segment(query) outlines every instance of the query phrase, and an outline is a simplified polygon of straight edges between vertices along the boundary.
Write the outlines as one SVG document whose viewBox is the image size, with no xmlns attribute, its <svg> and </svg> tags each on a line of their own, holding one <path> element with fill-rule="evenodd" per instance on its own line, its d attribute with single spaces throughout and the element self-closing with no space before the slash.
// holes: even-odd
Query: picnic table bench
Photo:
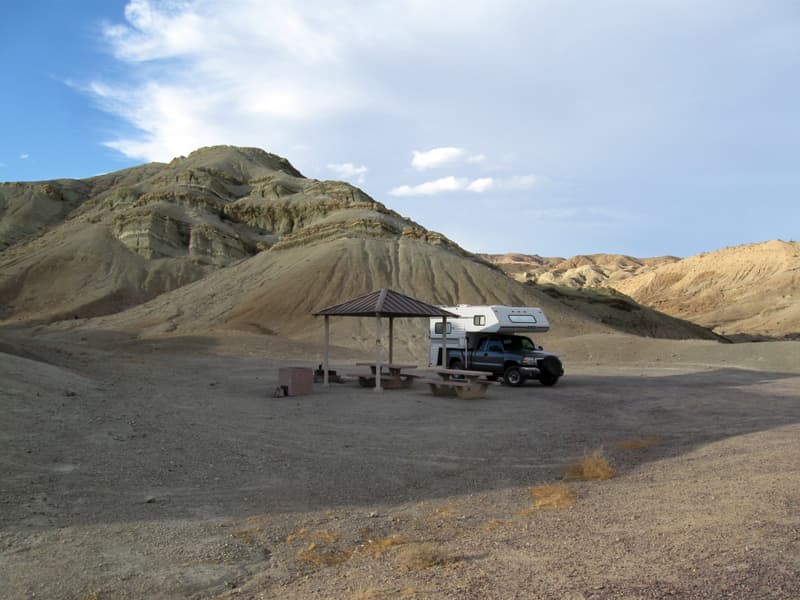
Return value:
<svg viewBox="0 0 800 600">
<path fill-rule="evenodd" d="M 491 372 L 454 369 L 439 368 L 430 370 L 439 378 L 422 378 L 418 380 L 429 385 L 432 394 L 440 396 L 456 396 L 467 399 L 485 398 L 489 386 L 497 383 L 486 378 L 492 375 Z"/>
<path fill-rule="evenodd" d="M 381 363 L 381 386 L 386 389 L 398 389 L 410 387 L 417 376 L 413 374 L 402 372 L 405 370 L 416 369 L 418 365 L 410 364 L 388 363 Z M 362 387 L 374 387 L 376 382 L 376 373 L 377 367 L 375 362 L 357 362 L 355 366 L 365 366 L 370 368 L 371 375 L 362 374 L 358 374 L 359 382 Z"/>
</svg>

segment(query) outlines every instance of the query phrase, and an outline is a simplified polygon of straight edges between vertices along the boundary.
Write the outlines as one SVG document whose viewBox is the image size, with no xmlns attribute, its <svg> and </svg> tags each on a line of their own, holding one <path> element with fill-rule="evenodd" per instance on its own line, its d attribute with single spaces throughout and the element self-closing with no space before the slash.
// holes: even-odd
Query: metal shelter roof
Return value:
<svg viewBox="0 0 800 600">
<path fill-rule="evenodd" d="M 315 313 L 314 316 L 374 316 L 397 317 L 457 317 L 457 315 L 433 305 L 425 303 L 387 288 L 378 290 L 337 305 L 325 308 Z"/>
</svg>

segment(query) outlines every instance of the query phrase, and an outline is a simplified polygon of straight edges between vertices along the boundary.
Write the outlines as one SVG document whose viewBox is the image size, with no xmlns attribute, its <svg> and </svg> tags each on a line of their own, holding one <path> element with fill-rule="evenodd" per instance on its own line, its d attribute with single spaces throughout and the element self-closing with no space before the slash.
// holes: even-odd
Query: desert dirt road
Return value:
<svg viewBox="0 0 800 600">
<path fill-rule="evenodd" d="M 567 375 L 555 388 L 494 386 L 488 399 L 473 401 L 433 397 L 424 386 L 378 394 L 353 383 L 319 386 L 308 396 L 273 398 L 279 366 L 304 364 L 246 352 L 208 337 L 140 341 L 102 332 L 65 333 L 8 328 L 0 332 L 0 439 L 3 449 L 0 464 L 0 596 L 11 598 L 207 598 L 211 597 L 298 598 L 631 598 L 800 597 L 800 373 L 745 370 L 735 364 L 567 363 Z M 599 448 L 617 474 L 608 481 L 566 481 L 577 499 L 570 509 L 532 510 L 530 487 L 564 481 L 564 469 Z M 414 552 L 434 556 L 415 563 Z"/>
</svg>

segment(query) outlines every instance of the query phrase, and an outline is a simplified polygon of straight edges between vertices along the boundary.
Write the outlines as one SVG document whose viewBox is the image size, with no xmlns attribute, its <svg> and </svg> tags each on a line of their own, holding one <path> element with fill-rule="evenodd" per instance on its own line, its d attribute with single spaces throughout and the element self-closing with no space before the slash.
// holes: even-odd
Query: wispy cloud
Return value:
<svg viewBox="0 0 800 600">
<path fill-rule="evenodd" d="M 462 191 L 478 193 L 482 193 L 494 190 L 501 192 L 511 192 L 529 190 L 546 180 L 544 177 L 536 175 L 521 175 L 507 178 L 501 178 L 485 177 L 472 179 L 464 177 L 449 176 L 432 181 L 414 185 L 401 185 L 390 190 L 389 194 L 397 197 L 429 196 L 447 192 L 455 192 Z"/>
<path fill-rule="evenodd" d="M 22 160 L 26 160 L 29 159 L 30 155 L 27 153 L 23 153 L 18 157 Z"/>
<path fill-rule="evenodd" d="M 526 175 L 516 175 L 506 179 L 501 180 L 498 184 L 498 187 L 504 190 L 516 191 L 519 190 L 529 190 L 545 182 L 546 178 L 542 176 L 533 174 Z"/>
<path fill-rule="evenodd" d="M 440 147 L 425 151 L 412 150 L 412 159 L 411 163 L 412 167 L 418 170 L 424 170 L 446 166 L 464 162 L 471 164 L 479 163 L 485 160 L 485 155 L 481 154 L 470 155 L 464 148 L 454 147 Z"/>
<path fill-rule="evenodd" d="M 481 193 L 486 191 L 492 187 L 494 181 L 490 178 L 483 178 L 471 180 L 464 178 L 457 178 L 453 176 L 449 176 L 415 185 L 403 185 L 396 187 L 389 191 L 390 195 L 401 197 L 424 196 L 430 196 L 448 192 L 468 191 L 469 192 Z"/>
<path fill-rule="evenodd" d="M 343 163 L 341 164 L 328 164 L 327 168 L 335 173 L 339 178 L 346 180 L 354 180 L 361 185 L 365 182 L 365 178 L 368 168 L 364 165 L 356 166 L 352 163 Z"/>
</svg>

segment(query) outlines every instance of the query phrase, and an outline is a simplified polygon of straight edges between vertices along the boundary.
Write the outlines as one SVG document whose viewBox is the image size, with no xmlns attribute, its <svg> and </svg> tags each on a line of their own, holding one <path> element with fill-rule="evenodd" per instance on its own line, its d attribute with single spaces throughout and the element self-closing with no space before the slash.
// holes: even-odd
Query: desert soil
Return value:
<svg viewBox="0 0 800 600">
<path fill-rule="evenodd" d="M 316 385 L 311 396 L 274 397 L 279 367 L 317 364 L 266 335 L 140 339 L 109 332 L 5 327 L 0 332 L 0 596 L 7 598 L 534 598 L 583 599 L 616 598 L 799 598 L 800 582 L 800 342 L 724 345 L 709 342 L 668 342 L 621 336 L 583 336 L 548 344 L 562 353 L 568 373 L 555 388 L 494 386 L 485 400 L 435 398 L 422 386 L 379 394 L 351 383 Z M 617 474 L 604 482 L 565 479 L 565 468 L 599 448 Z M 535 509 L 530 488 L 555 483 L 575 496 L 573 506 Z M 357 358 L 338 356 L 340 372 Z"/>
</svg>

